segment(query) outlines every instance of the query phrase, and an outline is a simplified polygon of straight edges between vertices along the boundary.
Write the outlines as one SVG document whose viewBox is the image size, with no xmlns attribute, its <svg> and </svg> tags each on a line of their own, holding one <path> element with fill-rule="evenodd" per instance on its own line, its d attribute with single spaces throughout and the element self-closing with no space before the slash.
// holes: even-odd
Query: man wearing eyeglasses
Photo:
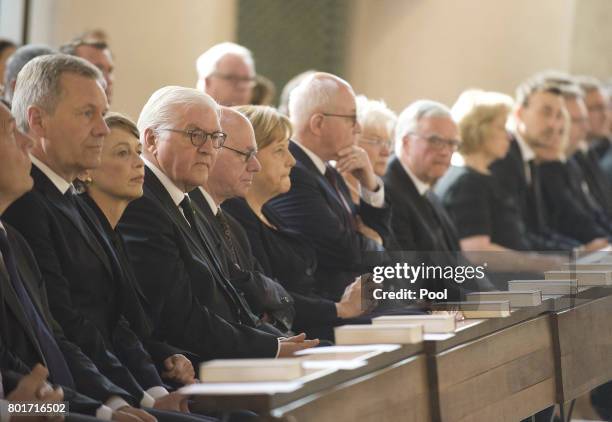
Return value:
<svg viewBox="0 0 612 422">
<path fill-rule="evenodd" d="M 172 86 L 167 86 L 156 91 L 144 106 L 138 121 L 146 168 L 143 197 L 131 202 L 118 225 L 126 240 L 128 252 L 140 284 L 151 305 L 158 339 L 196 353 L 202 359 L 289 356 L 295 351 L 315 345 L 316 341 L 305 341 L 303 337 L 281 339 L 256 328 L 258 321 L 248 304 L 223 271 L 222 253 L 216 244 L 212 243 L 187 193 L 206 183 L 218 152 L 226 140 L 226 134 L 221 131 L 218 106 L 211 97 L 195 89 Z"/>
<path fill-rule="evenodd" d="M 220 105 L 229 106 L 244 105 L 249 104 L 255 82 L 255 66 L 251 52 L 243 46 L 228 42 L 224 42 L 211 47 L 196 60 L 196 67 L 198 74 L 197 88 L 211 96 Z"/>
<path fill-rule="evenodd" d="M 345 81 L 336 76 L 325 73 L 316 73 L 307 77 L 292 91 L 289 104 L 290 121 L 294 127 L 294 137 L 289 149 L 298 163 L 290 172 L 291 190 L 271 200 L 266 206 L 271 207 L 283 220 L 289 228 L 300 233 L 313 244 L 318 258 L 318 266 L 315 277 L 320 283 L 319 290 L 327 299 L 339 300 L 347 285 L 351 283 L 357 275 L 370 271 L 373 252 L 379 252 L 377 260 L 385 254 L 380 240 L 368 236 L 362 228 L 363 224 L 370 227 L 383 237 L 388 231 L 389 210 L 385 203 L 385 194 L 382 180 L 376 176 L 366 152 L 355 143 L 361 128 L 357 121 L 355 97 L 352 87 Z M 357 205 L 353 204 L 349 190 L 340 173 L 351 173 L 362 186 L 361 202 Z M 336 161 L 336 167 L 331 166 L 329 161 Z"/>
</svg>

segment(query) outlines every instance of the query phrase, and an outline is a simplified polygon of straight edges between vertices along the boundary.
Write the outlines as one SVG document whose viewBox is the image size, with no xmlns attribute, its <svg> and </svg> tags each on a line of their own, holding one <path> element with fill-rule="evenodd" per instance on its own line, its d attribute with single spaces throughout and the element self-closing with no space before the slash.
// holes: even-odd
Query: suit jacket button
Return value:
<svg viewBox="0 0 612 422">
<path fill-rule="evenodd" d="M 312 268 L 308 267 L 310 268 L 307 268 L 305 272 L 307 274 L 305 275 L 311 276 L 313 275 L 313 271 Z"/>
</svg>

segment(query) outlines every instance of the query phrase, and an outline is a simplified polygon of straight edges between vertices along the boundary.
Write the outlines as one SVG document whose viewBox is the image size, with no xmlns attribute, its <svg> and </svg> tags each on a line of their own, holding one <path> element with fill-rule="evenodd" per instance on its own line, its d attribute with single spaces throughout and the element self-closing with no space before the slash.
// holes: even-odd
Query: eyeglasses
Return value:
<svg viewBox="0 0 612 422">
<path fill-rule="evenodd" d="M 254 76 L 250 76 L 246 77 L 230 74 L 214 72 L 211 75 L 227 81 L 233 85 L 237 86 L 241 84 L 247 84 L 252 87 L 255 86 L 256 80 Z"/>
<path fill-rule="evenodd" d="M 450 139 L 446 139 L 434 134 L 426 136 L 413 132 L 409 132 L 409 134 L 425 140 L 433 149 L 440 150 L 447 148 L 454 152 L 457 151 L 460 144 L 459 140 Z"/>
<path fill-rule="evenodd" d="M 167 128 L 159 128 L 158 131 L 168 131 L 178 133 L 189 136 L 191 142 L 193 146 L 198 147 L 202 146 L 206 143 L 208 139 L 211 139 L 212 144 L 213 148 L 218 149 L 222 147 L 227 137 L 226 133 L 220 131 L 210 132 L 206 132 L 200 129 L 181 130 L 177 129 Z"/>
<path fill-rule="evenodd" d="M 254 150 L 242 151 L 235 149 L 225 145 L 221 146 L 226 149 L 230 150 L 244 157 L 244 161 L 246 164 L 250 160 L 255 157 L 258 151 L 255 148 Z"/>
<path fill-rule="evenodd" d="M 393 144 L 391 140 L 380 139 L 376 138 L 371 138 L 363 136 L 359 139 L 359 142 L 367 145 L 371 145 L 375 146 L 379 148 L 385 147 L 389 149 L 391 149 Z"/>
<path fill-rule="evenodd" d="M 357 115 L 355 114 L 342 114 L 324 113 L 320 113 L 324 116 L 329 117 L 334 117 L 345 118 L 350 120 L 353 128 L 357 123 Z"/>
</svg>

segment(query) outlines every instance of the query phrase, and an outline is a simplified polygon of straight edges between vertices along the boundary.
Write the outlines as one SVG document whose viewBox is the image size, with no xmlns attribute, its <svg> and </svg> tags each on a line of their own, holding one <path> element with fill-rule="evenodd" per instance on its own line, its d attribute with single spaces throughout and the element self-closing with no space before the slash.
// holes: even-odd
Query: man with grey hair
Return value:
<svg viewBox="0 0 612 422">
<path fill-rule="evenodd" d="M 385 205 L 384 183 L 375 174 L 366 152 L 356 145 L 356 138 L 361 129 L 357 121 L 355 97 L 352 87 L 339 77 L 326 73 L 316 73 L 307 77 L 292 91 L 289 105 L 291 122 L 294 128 L 294 136 L 289 148 L 298 163 L 290 172 L 291 190 L 269 201 L 266 206 L 274 210 L 289 228 L 302 234 L 313 243 L 318 259 L 318 265 L 315 277 L 320 283 L 319 289 L 328 299 L 339 300 L 346 287 L 360 274 L 369 271 L 368 258 L 373 256 L 370 252 L 384 252 L 383 239 L 388 233 L 389 208 Z M 355 206 L 340 172 L 351 173 L 360 183 L 362 188 L 360 205 Z M 328 163 L 334 159 L 336 163 L 335 169 Z M 368 231 L 365 225 L 375 229 Z"/>
<path fill-rule="evenodd" d="M 249 306 L 222 270 L 223 266 L 216 246 L 207 235 L 188 195 L 194 189 L 205 184 L 219 148 L 225 143 L 226 134 L 221 131 L 218 106 L 210 96 L 195 89 L 175 86 L 167 86 L 154 92 L 141 111 L 138 122 L 145 164 L 144 196 L 128 206 L 119 224 L 119 229 L 126 239 L 128 252 L 143 292 L 151 305 L 157 339 L 196 353 L 202 359 L 290 356 L 298 350 L 313 346 L 318 342 L 304 339 L 304 335 L 282 339 L 258 329 L 260 321 L 254 316 Z"/>
<path fill-rule="evenodd" d="M 146 422 L 156 420 L 151 414 L 130 405 L 153 406 L 156 402 L 136 381 L 130 372 L 108 348 L 93 325 L 74 304 L 75 286 L 83 286 L 85 273 L 87 283 L 100 286 L 113 281 L 104 264 L 106 256 L 86 220 L 81 214 L 79 200 L 73 192 L 72 182 L 79 174 L 100 164 L 102 143 L 109 130 L 104 121 L 104 115 L 108 107 L 99 71 L 83 59 L 60 54 L 37 57 L 26 64 L 18 76 L 12 105 L 17 125 L 35 141 L 31 152 L 33 189 L 11 205 L 5 213 L 6 220 L 20 232 L 30 244 L 46 285 L 49 302 L 54 318 L 58 320 L 67 338 L 77 344 L 111 382 L 102 377 L 92 378 L 86 374 L 73 372 L 74 381 L 68 375 L 63 377 L 68 385 L 75 383 L 78 389 L 105 403 L 95 414 L 104 419 L 133 417 Z M 89 309 L 108 306 L 102 296 L 99 303 L 89 303 Z"/>
<path fill-rule="evenodd" d="M 224 42 L 213 46 L 197 58 L 196 65 L 198 76 L 197 89 L 206 93 L 221 105 L 228 106 L 245 105 L 249 103 L 255 82 L 255 66 L 251 52 L 246 48 L 237 44 L 229 42 Z"/>
<path fill-rule="evenodd" d="M 590 76 L 577 76 L 575 79 L 584 93 L 584 102 L 588 112 L 589 128 L 587 136 L 589 147 L 593 152 L 593 157 L 599 159 L 607 152 L 610 147 L 610 130 L 609 99 L 608 94 L 599 80 Z"/>
<path fill-rule="evenodd" d="M 4 100 L 11 104 L 18 74 L 25 65 L 31 60 L 39 56 L 52 54 L 56 54 L 58 50 L 55 50 L 50 47 L 43 45 L 25 45 L 17 49 L 8 60 L 4 76 Z"/>
</svg>

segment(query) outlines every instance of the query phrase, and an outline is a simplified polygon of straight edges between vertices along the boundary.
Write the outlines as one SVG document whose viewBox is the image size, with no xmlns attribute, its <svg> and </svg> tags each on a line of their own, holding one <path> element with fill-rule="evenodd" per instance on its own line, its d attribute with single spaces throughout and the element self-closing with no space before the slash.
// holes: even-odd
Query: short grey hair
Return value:
<svg viewBox="0 0 612 422">
<path fill-rule="evenodd" d="M 447 106 L 441 103 L 431 100 L 419 100 L 414 102 L 401 112 L 398 118 L 398 122 L 396 127 L 395 140 L 395 152 L 398 157 L 401 153 L 403 148 L 403 138 L 408 134 L 416 131 L 420 120 L 424 118 L 428 118 L 439 117 L 452 119 L 451 112 Z"/>
<path fill-rule="evenodd" d="M 352 92 L 352 89 L 348 83 L 342 79 L 329 73 L 318 72 L 304 78 L 290 93 L 289 102 L 289 115 L 292 123 L 296 130 L 314 114 L 320 112 L 333 101 L 342 84 L 346 85 Z"/>
<path fill-rule="evenodd" d="M 575 79 L 576 82 L 584 92 L 586 94 L 593 91 L 598 90 L 602 91 L 602 92 L 606 93 L 603 85 L 600 80 L 594 77 L 590 76 L 577 76 Z"/>
<path fill-rule="evenodd" d="M 144 142 L 144 134 L 146 129 L 156 129 L 173 123 L 179 114 L 178 109 L 183 109 L 193 106 L 202 105 L 211 109 L 220 118 L 220 109 L 216 102 L 207 94 L 197 89 L 177 86 L 166 86 L 159 89 L 153 93 L 144 106 L 138 119 L 137 126 L 141 136 L 141 142 Z"/>
<path fill-rule="evenodd" d="M 19 47 L 9 58 L 6 65 L 4 79 L 3 83 L 5 88 L 4 93 L 4 99 L 10 103 L 14 93 L 13 85 L 17 78 L 18 74 L 25 65 L 34 58 L 45 55 L 56 54 L 58 51 L 46 45 L 24 45 L 26 46 Z"/>
<path fill-rule="evenodd" d="M 381 130 L 389 134 L 393 138 L 395 126 L 397 121 L 397 115 L 391 110 L 387 106 L 384 101 L 371 100 L 363 95 L 356 96 L 357 116 L 357 120 L 363 131 L 367 128 L 371 128 L 374 130 Z"/>
<path fill-rule="evenodd" d="M 38 106 L 50 114 L 54 113 L 56 107 L 61 97 L 62 91 L 61 78 L 63 74 L 70 73 L 101 82 L 103 78 L 101 71 L 85 60 L 78 57 L 61 54 L 53 54 L 34 58 L 25 65 L 18 75 L 12 102 L 12 112 L 20 129 L 25 132 L 29 132 L 27 109 L 31 106 Z"/>
<path fill-rule="evenodd" d="M 231 42 L 222 42 L 224 43 L 217 44 L 210 48 L 198 57 L 196 61 L 196 68 L 198 76 L 197 89 L 204 91 L 206 87 L 205 79 L 216 71 L 219 61 L 227 55 L 235 55 L 241 57 L 255 73 L 255 66 L 253 57 L 251 51 L 245 47 Z"/>
</svg>

